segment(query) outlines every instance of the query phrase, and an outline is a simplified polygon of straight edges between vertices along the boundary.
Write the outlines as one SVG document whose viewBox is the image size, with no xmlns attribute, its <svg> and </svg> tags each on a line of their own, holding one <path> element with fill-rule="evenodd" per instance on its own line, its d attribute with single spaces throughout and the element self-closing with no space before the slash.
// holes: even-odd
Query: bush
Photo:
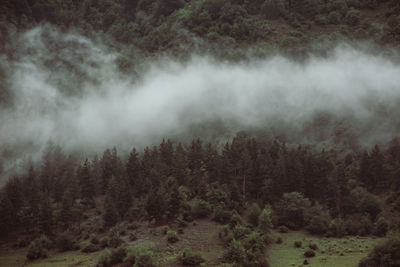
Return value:
<svg viewBox="0 0 400 267">
<path fill-rule="evenodd" d="M 43 244 L 40 239 L 34 239 L 36 240 L 32 241 L 28 248 L 28 251 L 26 257 L 30 260 L 42 258 L 46 258 L 47 257 L 47 253 L 45 249 Z"/>
<path fill-rule="evenodd" d="M 207 202 L 203 200 L 200 200 L 196 202 L 193 207 L 193 216 L 196 218 L 205 218 L 209 216 L 211 214 L 212 210 L 211 205 Z"/>
<path fill-rule="evenodd" d="M 98 245 L 100 242 L 97 236 L 98 235 L 92 234 L 90 237 L 90 242 L 95 245 Z"/>
<path fill-rule="evenodd" d="M 251 230 L 245 226 L 239 225 L 233 229 L 233 234 L 235 239 L 239 240 L 244 238 L 247 235 L 251 233 Z"/>
<path fill-rule="evenodd" d="M 313 250 L 317 250 L 318 248 L 317 244 L 311 244 L 310 243 L 309 248 Z"/>
<path fill-rule="evenodd" d="M 229 222 L 230 227 L 233 228 L 238 225 L 241 225 L 243 222 L 241 216 L 238 214 L 236 210 L 233 210 L 232 213 L 232 215 Z"/>
<path fill-rule="evenodd" d="M 135 267 L 156 267 L 155 263 L 154 262 L 154 254 L 152 250 L 147 246 L 139 246 L 135 248 L 135 256 L 136 254 L 135 261 Z"/>
<path fill-rule="evenodd" d="M 100 255 L 98 260 L 98 264 L 100 264 L 104 267 L 108 267 L 111 266 L 111 256 L 112 254 L 110 250 L 109 249 L 105 249 Z"/>
<path fill-rule="evenodd" d="M 304 252 L 304 256 L 308 258 L 315 257 L 315 252 L 312 250 L 308 250 Z"/>
<path fill-rule="evenodd" d="M 294 243 L 294 247 L 299 248 L 302 246 L 302 242 L 300 241 L 295 241 Z"/>
<path fill-rule="evenodd" d="M 398 266 L 400 259 L 400 253 L 399 255 L 400 247 L 400 238 L 397 236 L 384 243 L 386 244 L 376 246 L 370 253 L 367 257 L 360 261 L 359 267 L 365 267 L 386 266 L 390 267 Z"/>
<path fill-rule="evenodd" d="M 100 242 L 100 247 L 103 248 L 107 247 L 109 242 L 109 239 L 106 237 L 105 237 L 101 239 Z"/>
<path fill-rule="evenodd" d="M 169 230 L 169 227 L 167 226 L 163 226 L 162 228 L 162 232 L 165 236 Z"/>
<path fill-rule="evenodd" d="M 167 241 L 170 243 L 175 243 L 175 242 L 179 241 L 179 239 L 177 233 L 177 232 L 170 230 L 168 230 L 166 235 L 167 237 Z"/>
<path fill-rule="evenodd" d="M 378 236 L 385 236 L 389 228 L 389 224 L 387 220 L 382 216 L 380 217 L 379 217 L 376 223 L 375 228 L 374 234 Z"/>
<path fill-rule="evenodd" d="M 225 224 L 229 222 L 231 218 L 232 214 L 230 211 L 224 209 L 220 206 L 218 206 L 215 211 L 215 212 L 213 220 L 222 224 Z"/>
<path fill-rule="evenodd" d="M 234 262 L 239 263 L 244 262 L 244 261 L 246 257 L 246 252 L 244 247 L 241 242 L 234 239 L 229 243 L 229 244 L 228 248 L 224 251 L 222 257 L 225 262 L 229 262 L 230 263 Z"/>
<path fill-rule="evenodd" d="M 354 26 L 358 24 L 360 20 L 360 12 L 358 10 L 352 9 L 348 11 L 345 18 L 346 23 L 351 26 Z"/>
<path fill-rule="evenodd" d="M 119 247 L 121 248 L 113 249 L 111 252 L 111 257 L 110 261 L 111 265 L 114 265 L 123 262 L 124 259 L 127 255 L 126 250 L 127 249 Z"/>
<path fill-rule="evenodd" d="M 288 233 L 289 229 L 285 226 L 283 225 L 281 226 L 280 226 L 278 230 L 280 231 L 278 232 L 284 233 Z"/>
<path fill-rule="evenodd" d="M 86 243 L 84 244 L 83 245 L 81 251 L 85 253 L 90 253 L 95 252 L 101 249 L 96 245 L 92 243 Z"/>
<path fill-rule="evenodd" d="M 120 238 L 118 229 L 116 227 L 112 227 L 114 228 L 111 228 L 109 233 L 108 240 L 108 246 L 115 248 L 116 248 L 124 241 Z"/>
<path fill-rule="evenodd" d="M 253 203 L 250 208 L 250 210 L 248 216 L 249 223 L 256 227 L 258 226 L 259 221 L 259 217 L 261 213 L 261 209 L 259 207 L 257 203 Z"/>
<path fill-rule="evenodd" d="M 62 252 L 72 250 L 75 248 L 75 245 L 72 234 L 66 232 L 59 235 L 56 240 L 56 246 L 58 250 Z"/>
<path fill-rule="evenodd" d="M 264 234 L 268 234 L 273 227 L 271 215 L 272 215 L 272 211 L 270 207 L 268 206 L 265 208 L 264 208 L 259 216 L 258 223 L 259 224 L 258 227 L 259 231 Z"/>
<path fill-rule="evenodd" d="M 204 259 L 200 254 L 197 253 L 194 253 L 191 248 L 185 248 L 182 252 L 179 258 L 183 265 L 188 266 L 197 266 L 206 261 Z"/>
<path fill-rule="evenodd" d="M 333 11 L 331 12 L 330 12 L 327 18 L 329 22 L 329 23 L 337 25 L 340 24 L 340 15 L 337 11 Z"/>
</svg>

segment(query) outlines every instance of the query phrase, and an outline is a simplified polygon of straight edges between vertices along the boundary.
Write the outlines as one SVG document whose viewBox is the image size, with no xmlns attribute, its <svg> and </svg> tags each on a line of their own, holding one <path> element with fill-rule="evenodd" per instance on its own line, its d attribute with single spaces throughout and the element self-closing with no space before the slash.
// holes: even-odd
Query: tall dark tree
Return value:
<svg viewBox="0 0 400 267">
<path fill-rule="evenodd" d="M 95 187 L 91 174 L 91 167 L 89 161 L 86 159 L 84 163 L 78 170 L 78 177 L 80 189 L 81 198 L 84 200 L 88 202 L 92 202 L 93 198 L 95 195 Z"/>
</svg>

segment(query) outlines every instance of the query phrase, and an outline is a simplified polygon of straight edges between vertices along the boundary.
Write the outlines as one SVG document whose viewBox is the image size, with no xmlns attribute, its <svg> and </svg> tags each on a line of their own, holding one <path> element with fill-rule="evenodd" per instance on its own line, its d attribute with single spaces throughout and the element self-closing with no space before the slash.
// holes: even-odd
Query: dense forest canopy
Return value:
<svg viewBox="0 0 400 267">
<path fill-rule="evenodd" d="M 27 247 L 26 258 L 30 261 L 48 256 L 48 251 L 65 251 L 81 249 L 82 254 L 103 251 L 97 263 L 107 266 L 123 262 L 136 266 L 155 266 L 164 260 L 159 250 L 144 246 L 130 247 L 138 238 L 135 231 L 146 221 L 151 229 L 166 224 L 162 231 L 168 243 L 174 244 L 184 237 L 184 227 L 211 220 L 222 225 L 218 236 L 223 252 L 216 262 L 241 266 L 269 266 L 264 253 L 273 242 L 273 234 L 302 230 L 311 235 L 340 238 L 344 236 L 385 237 L 388 232 L 391 239 L 372 250 L 359 266 L 398 266 L 400 241 L 397 236 L 400 228 L 400 148 L 399 134 L 400 74 L 400 2 L 395 0 L 171 0 L 165 1 L 135 0 L 4 0 L 0 7 L 0 238 L 6 243 L 11 239 L 18 240 L 14 247 Z M 210 262 L 188 246 L 174 256 L 175 263 L 194 266 Z M 305 264 L 320 251 L 314 243 L 304 252 Z"/>
</svg>

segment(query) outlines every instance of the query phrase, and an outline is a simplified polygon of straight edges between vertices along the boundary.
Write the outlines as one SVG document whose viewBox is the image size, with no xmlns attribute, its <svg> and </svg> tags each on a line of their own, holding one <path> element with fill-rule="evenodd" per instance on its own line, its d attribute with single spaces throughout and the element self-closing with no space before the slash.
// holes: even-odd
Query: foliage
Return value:
<svg viewBox="0 0 400 267">
<path fill-rule="evenodd" d="M 180 254 L 179 258 L 181 262 L 184 266 L 198 266 L 202 263 L 206 261 L 205 260 L 200 254 L 193 252 L 191 248 L 185 248 Z"/>
<path fill-rule="evenodd" d="M 256 227 L 258 226 L 259 222 L 259 217 L 261 213 L 261 210 L 257 203 L 253 203 L 250 208 L 249 211 L 248 217 L 249 223 Z"/>
<path fill-rule="evenodd" d="M 27 254 L 26 257 L 30 260 L 32 260 L 42 258 L 46 258 L 47 256 L 47 252 L 45 248 L 46 246 L 46 241 L 42 238 L 40 238 L 33 241 L 32 241 L 28 248 Z"/>
<path fill-rule="evenodd" d="M 179 240 L 178 236 L 176 232 L 171 230 L 168 230 L 166 234 L 167 238 L 167 241 L 170 243 L 175 243 L 175 242 L 179 241 Z"/>
<path fill-rule="evenodd" d="M 207 202 L 203 200 L 199 200 L 197 201 L 196 201 L 192 208 L 193 216 L 196 218 L 205 218 L 207 217 L 211 214 L 212 210 L 212 209 L 211 205 Z"/>
<path fill-rule="evenodd" d="M 359 264 L 359 267 L 387 266 L 390 267 L 398 266 L 398 262 L 400 261 L 400 253 L 399 255 L 400 247 L 400 240 L 398 236 L 394 236 L 385 243 L 381 245 L 376 246 L 369 254 L 366 258 L 362 259 Z"/>
<path fill-rule="evenodd" d="M 59 235 L 56 240 L 56 246 L 59 250 L 63 252 L 64 251 L 72 250 L 76 247 L 75 246 L 74 238 L 71 233 L 67 232 L 64 232 Z"/>
</svg>

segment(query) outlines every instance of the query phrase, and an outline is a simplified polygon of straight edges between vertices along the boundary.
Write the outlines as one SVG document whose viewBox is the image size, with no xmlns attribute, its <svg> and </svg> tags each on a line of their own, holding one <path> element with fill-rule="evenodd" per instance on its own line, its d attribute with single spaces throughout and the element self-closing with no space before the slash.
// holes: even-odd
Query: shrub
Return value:
<svg viewBox="0 0 400 267">
<path fill-rule="evenodd" d="M 182 252 L 179 258 L 183 265 L 188 266 L 197 266 L 206 261 L 204 259 L 200 254 L 197 253 L 194 253 L 191 248 L 185 248 Z"/>
<path fill-rule="evenodd" d="M 241 242 L 234 239 L 229 243 L 229 244 L 228 248 L 224 251 L 222 257 L 225 262 L 229 262 L 230 263 L 234 262 L 239 263 L 244 262 L 244 261 L 246 257 L 246 252 L 244 247 Z"/>
<path fill-rule="evenodd" d="M 376 246 L 370 253 L 367 257 L 360 261 L 359 266 L 360 267 L 388 266 L 397 266 L 400 259 L 399 250 L 400 252 L 400 238 L 397 236 L 380 245 Z"/>
<path fill-rule="evenodd" d="M 294 247 L 299 248 L 302 246 L 302 242 L 300 241 L 295 241 L 294 243 Z"/>
<path fill-rule="evenodd" d="M 147 246 L 139 246 L 135 248 L 136 259 L 135 260 L 135 267 L 156 267 L 155 263 L 154 262 L 154 254 L 152 250 Z"/>
<path fill-rule="evenodd" d="M 162 228 L 162 232 L 165 236 L 169 230 L 169 227 L 167 226 L 163 226 Z"/>
<path fill-rule="evenodd" d="M 70 233 L 66 232 L 59 235 L 56 240 L 56 246 L 58 250 L 62 252 L 72 250 L 75 248 L 75 244 L 73 238 L 73 237 Z"/>
<path fill-rule="evenodd" d="M 242 239 L 247 235 L 251 233 L 251 230 L 245 226 L 239 225 L 233 229 L 233 234 L 235 239 L 240 240 L 238 239 Z"/>
<path fill-rule="evenodd" d="M 82 248 L 81 251 L 85 253 L 90 253 L 98 251 L 100 248 L 96 245 L 92 243 L 84 243 Z"/>
<path fill-rule="evenodd" d="M 184 220 L 182 216 L 181 215 L 177 217 L 176 222 L 178 223 L 179 227 L 186 227 L 187 225 L 187 224 Z"/>
<path fill-rule="evenodd" d="M 120 248 L 122 247 L 115 249 L 114 248 L 111 252 L 111 256 L 110 261 L 111 265 L 114 265 L 123 262 L 123 261 L 127 254 L 125 248 Z"/>
<path fill-rule="evenodd" d="M 266 234 L 270 232 L 270 228 L 271 230 L 273 227 L 271 215 L 272 215 L 272 211 L 270 207 L 268 206 L 265 208 L 264 208 L 259 216 L 258 222 L 259 220 L 259 225 L 258 227 L 261 233 Z"/>
<path fill-rule="evenodd" d="M 345 19 L 346 23 L 351 26 L 354 26 L 358 24 L 360 20 L 360 13 L 359 11 L 354 9 L 350 9 L 347 13 Z"/>
<path fill-rule="evenodd" d="M 332 220 L 329 226 L 329 231 L 334 235 L 332 236 L 340 237 L 344 236 L 346 233 L 346 226 L 344 220 L 339 218 L 335 218 L 337 219 Z"/>
<path fill-rule="evenodd" d="M 318 248 L 317 244 L 313 243 L 314 244 L 310 244 L 309 247 L 309 248 L 313 250 L 317 250 Z"/>
<path fill-rule="evenodd" d="M 229 222 L 230 227 L 233 228 L 238 225 L 241 225 L 243 222 L 241 216 L 238 214 L 236 210 L 233 210 L 232 213 L 232 215 Z"/>
<path fill-rule="evenodd" d="M 315 257 L 315 252 L 312 250 L 308 250 L 304 252 L 304 256 L 308 258 Z"/>
<path fill-rule="evenodd" d="M 282 238 L 280 237 L 278 237 L 276 241 L 277 244 L 282 244 L 283 242 Z"/>
<path fill-rule="evenodd" d="M 215 212 L 213 220 L 222 224 L 225 224 L 229 222 L 231 218 L 232 214 L 230 211 L 224 209 L 220 206 L 218 206 L 215 211 Z"/>
<path fill-rule="evenodd" d="M 207 217 L 211 214 L 212 210 L 211 205 L 207 202 L 203 200 L 200 200 L 196 202 L 193 207 L 193 214 L 195 218 L 205 218 Z"/>
<path fill-rule="evenodd" d="M 103 248 L 107 247 L 109 242 L 109 239 L 106 237 L 105 237 L 101 239 L 100 242 L 100 247 Z"/>
<path fill-rule="evenodd" d="M 331 12 L 330 12 L 327 18 L 329 22 L 329 23 L 337 25 L 340 24 L 340 15 L 337 11 L 333 11 Z"/>
<path fill-rule="evenodd" d="M 279 232 L 284 233 L 288 233 L 289 229 L 285 226 L 283 225 L 279 227 Z"/>
<path fill-rule="evenodd" d="M 167 237 L 167 241 L 170 243 L 175 243 L 175 242 L 179 241 L 179 239 L 177 233 L 177 232 L 170 230 L 168 230 L 166 235 Z"/>
<path fill-rule="evenodd" d="M 28 248 L 27 254 L 26 257 L 30 260 L 36 259 L 43 258 L 47 257 L 47 253 L 45 249 L 43 244 L 40 239 L 34 239 L 36 240 L 32 241 Z"/>
<path fill-rule="evenodd" d="M 256 227 L 257 226 L 258 226 L 259 221 L 259 217 L 261 213 L 261 209 L 259 207 L 257 203 L 253 203 L 250 208 L 250 210 L 248 216 L 249 223 Z"/>
<path fill-rule="evenodd" d="M 116 248 L 124 241 L 120 238 L 118 229 L 115 227 L 114 227 L 110 229 L 108 241 L 108 246 L 115 248 Z"/>
<path fill-rule="evenodd" d="M 111 266 L 111 256 L 112 254 L 110 250 L 109 249 L 105 249 L 100 255 L 98 260 L 98 264 L 100 264 L 104 267 L 108 267 Z"/>
<path fill-rule="evenodd" d="M 380 216 L 377 221 L 375 227 L 375 229 L 374 234 L 378 236 L 385 236 L 389 228 L 389 224 L 387 220 L 382 216 Z"/>
<path fill-rule="evenodd" d="M 100 242 L 97 236 L 98 235 L 93 234 L 91 235 L 90 236 L 90 242 L 95 245 L 98 245 Z"/>
</svg>

